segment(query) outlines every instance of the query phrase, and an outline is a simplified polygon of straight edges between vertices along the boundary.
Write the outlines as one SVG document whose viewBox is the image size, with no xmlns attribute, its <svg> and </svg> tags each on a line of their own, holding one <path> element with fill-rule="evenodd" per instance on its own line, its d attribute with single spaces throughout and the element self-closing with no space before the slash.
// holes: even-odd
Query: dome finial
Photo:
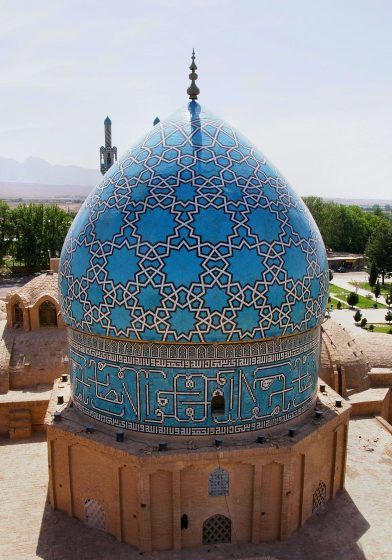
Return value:
<svg viewBox="0 0 392 560">
<path fill-rule="evenodd" d="M 189 77 L 191 81 L 191 85 L 188 87 L 187 92 L 188 95 L 191 100 L 195 100 L 198 98 L 198 94 L 200 94 L 200 91 L 198 87 L 195 82 L 198 77 L 197 73 L 195 71 L 197 68 L 195 61 L 195 52 L 193 48 L 192 55 L 192 62 L 189 68 L 190 68 L 191 72 L 189 75 Z"/>
</svg>

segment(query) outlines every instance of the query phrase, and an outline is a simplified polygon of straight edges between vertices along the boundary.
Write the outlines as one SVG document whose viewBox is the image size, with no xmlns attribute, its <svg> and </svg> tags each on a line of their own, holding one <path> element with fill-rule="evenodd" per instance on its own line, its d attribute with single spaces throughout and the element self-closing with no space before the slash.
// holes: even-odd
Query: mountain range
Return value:
<svg viewBox="0 0 392 560">
<path fill-rule="evenodd" d="M 10 158 L 0 157 L 0 183 L 25 183 L 57 186 L 71 186 L 92 187 L 97 183 L 101 176 L 97 169 L 93 169 L 85 168 L 73 165 L 53 165 L 41 158 L 31 157 L 22 162 Z"/>
<path fill-rule="evenodd" d="M 22 162 L 13 159 L 0 156 L 0 199 L 16 200 L 23 199 L 79 199 L 83 200 L 102 177 L 97 169 L 91 169 L 73 165 L 54 165 L 41 158 L 31 157 Z M 392 205 L 392 199 L 379 200 L 375 199 L 325 198 L 325 200 L 333 201 L 343 204 L 355 204 L 369 209 L 376 204 L 389 209 Z"/>
</svg>

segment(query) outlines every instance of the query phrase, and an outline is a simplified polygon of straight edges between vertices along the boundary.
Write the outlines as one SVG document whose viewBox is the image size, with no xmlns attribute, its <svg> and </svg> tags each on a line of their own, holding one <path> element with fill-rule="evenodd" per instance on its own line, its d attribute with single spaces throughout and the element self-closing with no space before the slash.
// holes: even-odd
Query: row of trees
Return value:
<svg viewBox="0 0 392 560">
<path fill-rule="evenodd" d="M 378 289 L 380 294 L 379 286 L 377 288 L 378 276 L 381 275 L 382 284 L 385 285 L 385 277 L 387 273 L 392 271 L 392 220 L 387 220 L 378 224 L 374 231 L 371 235 L 365 248 L 365 253 L 371 264 L 369 279 L 370 286 L 375 279 L 374 287 L 372 286 L 374 290 Z"/>
<path fill-rule="evenodd" d="M 374 265 L 377 275 L 381 276 L 382 284 L 385 284 L 385 275 L 392 270 L 392 220 L 390 214 L 385 213 L 378 207 L 372 211 L 364 211 L 361 207 L 352 205 L 348 206 L 331 202 L 327 202 L 317 197 L 305 197 L 304 200 L 318 226 L 326 246 L 335 251 L 358 253 L 365 253 L 370 262 Z"/>
<path fill-rule="evenodd" d="M 325 201 L 317 197 L 305 197 L 304 199 L 318 226 L 326 246 L 336 251 L 344 251 L 358 253 L 365 253 L 384 283 L 386 273 L 392 271 L 392 218 L 378 208 L 374 211 L 366 212 L 358 206 L 349 206 Z M 0 260 L 2 264 L 7 255 L 22 263 L 29 269 L 39 269 L 48 266 L 49 253 L 54 256 L 60 253 L 63 242 L 74 216 L 55 205 L 31 204 L 21 204 L 13 208 L 0 199 Z"/>
<path fill-rule="evenodd" d="M 367 244 L 369 239 L 373 233 L 380 225 L 391 224 L 391 220 L 390 215 L 383 213 L 381 209 L 377 207 L 374 211 L 365 211 L 361 207 L 353 205 L 346 205 L 325 201 L 318 197 L 310 196 L 304 197 L 304 201 L 310 211 L 318 226 L 324 241 L 325 245 L 336 251 L 359 253 L 364 253 Z"/>
<path fill-rule="evenodd" d="M 4 260 L 8 257 L 23 264 L 28 270 L 37 270 L 48 267 L 49 255 L 54 256 L 59 255 L 63 243 L 73 218 L 71 214 L 54 205 L 32 204 L 21 204 L 13 208 L 0 199 L 0 261 L 4 266 Z"/>
</svg>

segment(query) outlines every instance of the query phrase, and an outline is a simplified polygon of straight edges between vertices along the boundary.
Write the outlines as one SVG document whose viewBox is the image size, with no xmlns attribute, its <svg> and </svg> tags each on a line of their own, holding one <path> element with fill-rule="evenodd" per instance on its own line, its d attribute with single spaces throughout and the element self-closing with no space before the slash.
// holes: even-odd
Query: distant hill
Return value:
<svg viewBox="0 0 392 560">
<path fill-rule="evenodd" d="M 25 200 L 35 200 L 48 201 L 56 199 L 61 203 L 70 202 L 79 203 L 83 200 L 102 177 L 98 170 L 80 167 L 75 165 L 54 165 L 41 158 L 31 157 L 22 162 L 10 158 L 0 157 L 0 198 L 12 201 Z M 327 201 L 332 201 L 347 205 L 354 204 L 369 209 L 378 204 L 381 208 L 392 207 L 392 199 L 381 200 L 371 199 L 332 198 L 323 197 Z"/>
<path fill-rule="evenodd" d="M 365 208 L 371 208 L 376 205 L 380 206 L 382 209 L 386 206 L 392 206 L 392 199 L 366 199 L 336 198 L 332 198 L 322 197 L 326 201 L 335 202 L 339 204 L 348 205 L 354 205 L 359 206 Z"/>
<path fill-rule="evenodd" d="M 64 185 L 46 184 L 32 183 L 2 182 L 0 181 L 0 199 L 4 199 L 9 201 L 30 200 L 39 201 L 60 200 L 78 200 L 83 201 L 94 186 L 74 185 Z"/>
<path fill-rule="evenodd" d="M 101 176 L 98 170 L 85 168 L 72 165 L 67 166 L 63 165 L 53 165 L 46 161 L 40 158 L 30 157 L 22 162 L 8 158 L 0 157 L 0 183 L 26 183 L 52 186 L 53 196 L 61 196 L 57 188 L 53 189 L 54 185 L 63 187 L 64 185 L 91 188 L 97 183 Z M 85 188 L 83 191 L 77 191 L 77 194 L 86 194 Z M 0 196 L 5 196 L 2 192 Z"/>
</svg>

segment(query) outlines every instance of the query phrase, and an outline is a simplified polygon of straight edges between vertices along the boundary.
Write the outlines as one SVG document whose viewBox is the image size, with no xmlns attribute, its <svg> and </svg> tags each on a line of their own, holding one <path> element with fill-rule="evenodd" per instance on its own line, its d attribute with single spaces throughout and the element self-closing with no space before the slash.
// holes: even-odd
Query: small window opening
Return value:
<svg viewBox="0 0 392 560">
<path fill-rule="evenodd" d="M 312 509 L 313 513 L 315 511 L 325 503 L 327 498 L 327 491 L 326 484 L 322 481 L 321 480 L 318 486 L 313 495 L 313 505 Z"/>
<path fill-rule="evenodd" d="M 229 474 L 226 470 L 221 468 L 217 468 L 209 474 L 208 488 L 208 492 L 209 496 L 225 496 L 229 495 Z"/>
<path fill-rule="evenodd" d="M 203 524 L 203 544 L 231 543 L 231 520 L 223 515 L 218 514 L 211 517 L 206 520 Z"/>
<path fill-rule="evenodd" d="M 39 308 L 39 321 L 40 327 L 57 326 L 57 311 L 55 305 L 51 302 L 47 300 L 42 303 Z"/>
<path fill-rule="evenodd" d="M 338 392 L 341 396 L 342 394 L 342 384 L 343 386 L 342 377 L 342 371 L 341 367 L 337 367 L 338 377 Z"/>
<path fill-rule="evenodd" d="M 94 499 L 87 499 L 85 502 L 85 521 L 86 525 L 92 528 L 104 531 L 106 531 L 106 516 L 105 511 L 100 503 Z"/>
<path fill-rule="evenodd" d="M 224 414 L 225 412 L 225 400 L 223 396 L 221 395 L 214 395 L 211 401 L 211 413 L 213 417 L 220 416 Z"/>
<path fill-rule="evenodd" d="M 189 528 L 188 527 L 188 518 L 187 514 L 183 514 L 181 517 L 181 530 Z"/>
<path fill-rule="evenodd" d="M 23 309 L 20 303 L 16 303 L 13 308 L 13 325 L 15 328 L 22 327 L 23 325 L 23 318 L 24 320 L 23 313 Z"/>
</svg>

